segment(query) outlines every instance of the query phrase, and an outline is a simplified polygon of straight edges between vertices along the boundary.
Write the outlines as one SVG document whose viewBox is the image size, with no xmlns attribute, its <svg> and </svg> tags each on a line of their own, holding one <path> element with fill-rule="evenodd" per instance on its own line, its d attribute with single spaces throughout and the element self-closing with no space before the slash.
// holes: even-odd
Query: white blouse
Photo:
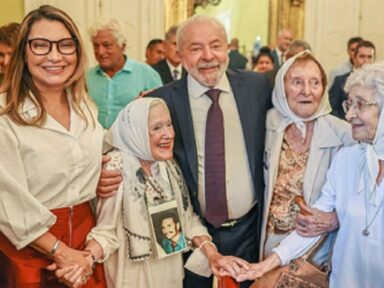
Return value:
<svg viewBox="0 0 384 288">
<path fill-rule="evenodd" d="M 380 204 L 384 198 L 384 186 L 383 182 L 377 187 L 378 205 L 374 206 L 367 200 L 364 189 L 357 189 L 360 178 L 360 159 L 364 155 L 359 145 L 341 149 L 336 156 L 328 172 L 327 181 L 323 188 L 321 197 L 313 206 L 324 211 L 330 211 L 336 209 L 340 224 L 332 255 L 332 272 L 330 278 L 330 287 L 367 288 L 382 287 L 384 282 L 384 266 L 382 262 L 384 258 L 384 208 Z M 279 255 L 283 265 L 305 253 L 320 237 L 308 238 L 299 236 L 296 232 L 292 232 L 274 251 Z M 374 217 L 375 218 L 369 228 L 370 235 L 364 236 L 362 232 L 366 227 L 366 222 L 370 223 Z"/>
<path fill-rule="evenodd" d="M 53 209 L 73 206 L 94 198 L 99 176 L 101 164 L 103 130 L 97 121 L 96 112 L 92 112 L 96 123 L 94 128 L 89 111 L 83 102 L 82 106 L 89 120 L 88 128 L 84 120 L 70 107 L 70 130 L 67 130 L 48 114 L 46 124 L 41 127 L 18 125 L 11 121 L 7 115 L 0 116 L 0 230 L 12 243 L 18 249 L 23 248 L 46 232 L 55 223 L 56 217 L 49 211 Z M 31 100 L 27 99 L 22 108 L 23 117 L 30 118 L 37 115 L 37 109 Z M 0 98 L 0 104 L 4 98 Z"/>
</svg>

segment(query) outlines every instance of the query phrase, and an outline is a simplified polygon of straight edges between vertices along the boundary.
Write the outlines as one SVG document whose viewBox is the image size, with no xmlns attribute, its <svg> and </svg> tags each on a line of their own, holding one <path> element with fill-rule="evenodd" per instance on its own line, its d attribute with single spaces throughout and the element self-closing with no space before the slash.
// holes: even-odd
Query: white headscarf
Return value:
<svg viewBox="0 0 384 288">
<path fill-rule="evenodd" d="M 120 185 L 119 189 L 123 189 L 123 226 L 126 232 L 129 244 L 129 256 L 132 261 L 142 261 L 148 259 L 152 252 L 151 245 L 151 231 L 149 218 L 145 200 L 146 194 L 154 191 L 146 192 L 144 177 L 139 159 L 150 161 L 154 161 L 151 170 L 156 172 L 157 176 L 153 176 L 158 184 L 162 186 L 167 198 L 171 199 L 174 191 L 176 199 L 183 197 L 186 192 L 180 191 L 180 189 L 176 184 L 178 179 L 174 179 L 177 174 L 176 167 L 168 167 L 166 161 L 156 161 L 153 157 L 151 153 L 148 128 L 148 123 L 151 104 L 156 100 L 166 107 L 166 103 L 161 99 L 157 98 L 146 97 L 137 99 L 131 102 L 122 110 L 121 110 L 106 136 L 106 141 L 112 146 L 119 149 L 121 153 L 123 162 L 123 185 Z M 167 167 L 172 173 L 168 176 Z M 172 184 L 173 190 L 170 188 Z"/>
<path fill-rule="evenodd" d="M 379 205 L 376 190 L 376 179 L 378 175 L 379 171 L 379 160 L 384 160 L 384 123 L 383 125 L 384 117 L 383 108 L 380 115 L 380 116 L 375 138 L 372 144 L 364 142 L 360 143 L 365 151 L 365 160 L 362 169 L 365 173 L 363 178 L 365 183 L 365 191 L 367 191 L 369 199 L 369 202 L 375 206 Z"/>
<path fill-rule="evenodd" d="M 324 92 L 319 106 L 317 110 L 314 114 L 307 118 L 302 118 L 296 115 L 291 109 L 288 104 L 287 97 L 285 91 L 284 78 L 289 69 L 298 58 L 303 56 L 307 54 L 311 54 L 309 50 L 305 50 L 297 54 L 288 60 L 282 65 L 277 74 L 275 82 L 275 85 L 272 96 L 272 101 L 275 108 L 280 112 L 284 119 L 281 124 L 277 131 L 284 131 L 290 124 L 294 123 L 301 132 L 303 138 L 305 138 L 306 132 L 306 127 L 305 122 L 310 121 L 327 114 L 331 113 L 331 107 L 329 103 L 328 94 L 324 86 Z"/>
<path fill-rule="evenodd" d="M 151 161 L 155 161 L 151 153 L 149 141 L 148 124 L 150 106 L 153 101 L 158 101 L 162 103 L 166 106 L 165 102 L 162 99 L 149 97 L 137 99 L 131 102 L 122 110 L 121 110 L 106 136 L 107 143 L 130 155 L 143 160 Z"/>
</svg>

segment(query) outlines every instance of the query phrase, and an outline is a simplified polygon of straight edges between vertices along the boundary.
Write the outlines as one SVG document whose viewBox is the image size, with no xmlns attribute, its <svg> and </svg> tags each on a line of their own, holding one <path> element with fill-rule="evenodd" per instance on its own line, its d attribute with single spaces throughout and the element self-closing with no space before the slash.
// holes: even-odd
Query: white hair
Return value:
<svg viewBox="0 0 384 288">
<path fill-rule="evenodd" d="M 89 32 L 91 39 L 95 37 L 100 31 L 106 30 L 110 31 L 110 32 L 115 39 L 117 43 L 120 47 L 126 46 L 127 42 L 126 30 L 123 23 L 118 20 L 114 19 L 102 19 L 90 26 Z"/>
<path fill-rule="evenodd" d="M 189 36 L 184 34 L 186 33 L 188 27 L 193 25 L 197 23 L 210 23 L 217 27 L 222 33 L 226 44 L 227 42 L 228 44 L 228 39 L 226 31 L 224 26 L 220 21 L 213 17 L 205 15 L 195 15 L 189 18 L 180 25 L 177 30 L 176 37 L 177 49 L 180 51 L 181 48 L 185 37 Z"/>
<path fill-rule="evenodd" d="M 365 64 L 360 68 L 351 73 L 346 82 L 344 89 L 344 91 L 348 94 L 353 87 L 359 86 L 363 86 L 369 89 L 375 89 L 375 94 L 374 98 L 379 104 L 381 109 L 384 103 L 384 62 L 378 62 L 371 64 Z"/>
</svg>

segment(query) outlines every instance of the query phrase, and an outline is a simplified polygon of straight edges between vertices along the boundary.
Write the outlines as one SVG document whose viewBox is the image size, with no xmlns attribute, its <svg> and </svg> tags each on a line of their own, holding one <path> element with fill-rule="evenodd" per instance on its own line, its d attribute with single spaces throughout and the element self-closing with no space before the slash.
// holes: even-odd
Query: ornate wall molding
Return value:
<svg viewBox="0 0 384 288">
<path fill-rule="evenodd" d="M 270 0 L 269 17 L 269 44 L 275 47 L 277 35 L 279 30 L 283 28 L 288 28 L 292 30 L 294 35 L 294 38 L 299 39 L 303 39 L 304 33 L 304 24 L 305 0 Z"/>
<path fill-rule="evenodd" d="M 189 11 L 191 3 L 189 2 L 192 2 L 192 7 L 193 5 L 193 1 L 189 0 L 165 0 L 165 30 L 168 30 L 168 28 L 174 25 L 177 25 L 186 20 L 189 15 Z"/>
</svg>

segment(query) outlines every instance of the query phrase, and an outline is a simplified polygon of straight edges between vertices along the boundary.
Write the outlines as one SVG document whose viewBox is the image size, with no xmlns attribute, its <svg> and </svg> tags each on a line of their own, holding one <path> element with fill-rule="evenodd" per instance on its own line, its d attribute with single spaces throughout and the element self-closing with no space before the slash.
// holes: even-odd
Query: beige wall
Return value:
<svg viewBox="0 0 384 288">
<path fill-rule="evenodd" d="M 0 3 L 0 26 L 4 25 L 10 22 L 19 22 L 23 19 L 24 13 L 24 1 L 22 0 L 1 0 Z"/>
<path fill-rule="evenodd" d="M 205 14 L 217 17 L 220 21 L 224 18 L 231 18 L 231 27 L 229 33 L 231 38 L 235 37 L 239 39 L 242 53 L 245 49 L 248 57 L 251 52 L 257 35 L 261 36 L 262 46 L 267 45 L 268 37 L 268 18 L 269 1 L 267 0 L 222 0 L 219 6 L 208 6 L 204 8 L 200 7 L 196 9 L 196 14 Z"/>
</svg>

